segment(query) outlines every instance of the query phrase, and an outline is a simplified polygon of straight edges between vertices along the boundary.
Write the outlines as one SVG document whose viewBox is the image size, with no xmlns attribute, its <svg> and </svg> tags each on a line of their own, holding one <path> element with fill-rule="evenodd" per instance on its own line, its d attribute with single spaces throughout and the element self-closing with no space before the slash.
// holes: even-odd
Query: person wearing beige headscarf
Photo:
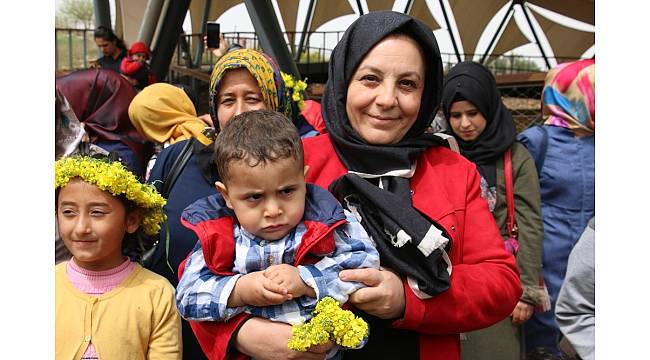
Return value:
<svg viewBox="0 0 650 360">
<path fill-rule="evenodd" d="M 165 147 L 180 141 L 195 138 L 204 145 L 208 145 L 213 142 L 203 133 L 207 125 L 197 115 L 194 104 L 182 88 L 166 83 L 156 83 L 146 87 L 133 98 L 128 110 L 129 117 L 135 128 L 146 138 L 156 144 L 156 153 L 149 162 L 145 177 L 147 179 L 159 152 Z"/>
<path fill-rule="evenodd" d="M 148 139 L 159 144 L 167 143 L 171 144 L 194 137 L 206 146 L 212 142 L 202 133 L 207 124 L 198 118 L 193 103 L 187 95 L 181 88 L 165 83 L 156 83 L 147 87 L 136 95 L 129 106 L 128 113 L 132 123 L 140 133 Z"/>
</svg>

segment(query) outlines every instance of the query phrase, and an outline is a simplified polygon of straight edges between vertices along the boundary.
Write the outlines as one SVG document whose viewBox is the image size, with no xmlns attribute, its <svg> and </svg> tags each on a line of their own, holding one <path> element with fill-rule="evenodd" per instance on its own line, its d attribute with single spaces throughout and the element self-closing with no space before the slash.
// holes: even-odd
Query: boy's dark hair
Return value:
<svg viewBox="0 0 650 360">
<path fill-rule="evenodd" d="M 98 26 L 94 31 L 94 38 L 100 38 L 106 41 L 111 42 L 115 42 L 116 46 L 125 51 L 128 50 L 123 40 L 117 37 L 110 27 L 102 26 Z"/>
<path fill-rule="evenodd" d="M 265 110 L 256 110 L 239 114 L 228 121 L 224 128 L 219 134 L 215 142 L 213 159 L 221 178 L 225 183 L 229 178 L 229 164 L 234 161 L 246 160 L 249 166 L 256 166 L 262 162 L 271 162 L 279 159 L 294 158 L 302 166 L 304 162 L 303 150 L 301 140 L 296 128 L 288 118 L 277 111 Z"/>
</svg>

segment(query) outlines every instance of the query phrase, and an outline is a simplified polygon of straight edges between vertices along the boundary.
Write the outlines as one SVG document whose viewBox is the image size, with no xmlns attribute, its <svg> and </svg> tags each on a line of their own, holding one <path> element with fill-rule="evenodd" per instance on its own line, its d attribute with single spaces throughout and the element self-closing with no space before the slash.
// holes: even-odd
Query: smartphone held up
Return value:
<svg viewBox="0 0 650 360">
<path fill-rule="evenodd" d="M 216 22 L 209 21 L 206 23 L 207 27 L 207 47 L 210 48 L 218 48 L 219 46 L 220 24 Z"/>
</svg>

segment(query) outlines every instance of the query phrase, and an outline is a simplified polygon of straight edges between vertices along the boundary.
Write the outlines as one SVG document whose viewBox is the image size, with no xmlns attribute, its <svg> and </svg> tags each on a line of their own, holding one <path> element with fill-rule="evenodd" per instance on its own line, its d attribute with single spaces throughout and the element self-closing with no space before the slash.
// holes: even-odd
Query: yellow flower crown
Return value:
<svg viewBox="0 0 650 360">
<path fill-rule="evenodd" d="M 315 315 L 308 323 L 293 325 L 292 330 L 292 336 L 287 344 L 289 348 L 296 351 L 307 351 L 311 346 L 323 344 L 330 340 L 341 346 L 354 349 L 363 346 L 367 340 L 369 331 L 368 324 L 362 319 L 354 315 L 351 311 L 342 309 L 337 301 L 331 297 L 324 297 L 317 304 L 313 314 Z"/>
<path fill-rule="evenodd" d="M 153 186 L 139 182 L 135 175 L 118 161 L 111 162 L 86 156 L 73 156 L 63 158 L 55 162 L 55 189 L 65 187 L 71 179 L 79 177 L 85 182 L 95 185 L 101 190 L 110 192 L 113 196 L 125 195 L 126 199 L 145 210 L 142 226 L 144 233 L 148 235 L 156 235 L 160 230 L 160 223 L 166 219 L 163 209 L 166 201 L 156 190 Z"/>
<path fill-rule="evenodd" d="M 292 75 L 282 72 L 281 73 L 282 78 L 285 84 L 286 89 L 290 90 L 292 101 L 296 102 L 298 106 L 299 111 L 302 111 L 304 108 L 304 101 L 305 93 L 307 86 L 306 81 L 300 80 L 295 80 Z"/>
</svg>

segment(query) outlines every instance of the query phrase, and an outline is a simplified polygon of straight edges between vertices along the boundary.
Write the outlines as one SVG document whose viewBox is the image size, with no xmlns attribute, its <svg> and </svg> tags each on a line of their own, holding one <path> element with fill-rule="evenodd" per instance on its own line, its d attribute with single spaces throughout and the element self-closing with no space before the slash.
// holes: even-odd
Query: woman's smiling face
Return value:
<svg viewBox="0 0 650 360">
<path fill-rule="evenodd" d="M 400 142 L 415 122 L 419 113 L 425 78 L 425 68 L 422 51 L 414 40 L 404 35 L 390 35 L 375 45 L 362 61 L 353 75 L 348 85 L 346 104 L 346 112 L 352 128 L 369 144 L 392 144 Z"/>
</svg>

